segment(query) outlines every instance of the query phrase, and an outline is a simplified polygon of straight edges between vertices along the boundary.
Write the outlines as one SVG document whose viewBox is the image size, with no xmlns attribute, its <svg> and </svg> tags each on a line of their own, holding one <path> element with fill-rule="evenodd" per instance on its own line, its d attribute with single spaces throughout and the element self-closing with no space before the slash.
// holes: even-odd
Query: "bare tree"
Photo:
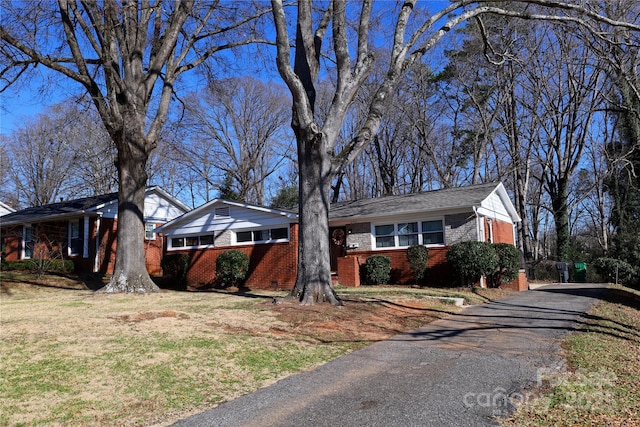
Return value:
<svg viewBox="0 0 640 427">
<path fill-rule="evenodd" d="M 536 70 L 536 75 L 530 74 L 528 81 L 532 90 L 540 95 L 538 104 L 529 105 L 530 114 L 538 119 L 541 124 L 535 151 L 538 161 L 543 167 L 543 180 L 546 191 L 549 195 L 557 236 L 557 247 L 556 252 L 559 259 L 567 259 L 570 243 L 569 215 L 571 208 L 569 191 L 574 173 L 578 170 L 591 130 L 591 125 L 602 102 L 602 73 L 597 70 L 592 56 L 573 38 L 569 37 L 563 32 L 554 32 L 552 28 L 543 35 L 546 49 L 534 58 L 529 70 Z"/>
<path fill-rule="evenodd" d="M 55 4 L 51 2 L 19 2 L 2 4 L 3 23 L 0 27 L 0 60 L 3 89 L 23 76 L 30 66 L 41 65 L 82 86 L 90 96 L 117 150 L 118 192 L 119 197 L 116 263 L 113 276 L 105 292 L 145 292 L 158 290 L 146 272 L 142 237 L 144 232 L 143 218 L 145 190 L 148 176 L 146 166 L 151 152 L 155 148 L 181 74 L 200 65 L 217 52 L 254 40 L 252 28 L 246 25 L 265 12 L 256 10 L 253 3 L 244 2 L 240 5 L 190 0 L 175 2 L 161 0 L 85 2 L 73 0 L 58 0 Z"/>
<path fill-rule="evenodd" d="M 286 88 L 277 84 L 270 84 L 251 77 L 240 77 L 211 82 L 204 96 L 195 94 L 186 102 L 186 110 L 182 125 L 189 141 L 184 149 L 188 154 L 185 159 L 194 170 L 201 171 L 200 165 L 211 163 L 216 173 L 202 171 L 201 176 L 213 185 L 219 186 L 223 177 L 230 176 L 237 187 L 240 200 L 256 204 L 265 204 L 265 182 L 281 165 L 290 153 L 292 136 L 289 129 L 286 125 L 290 101 L 287 96 Z"/>
<path fill-rule="evenodd" d="M 78 158 L 76 150 L 73 145 L 74 133 L 74 127 L 79 119 L 77 110 L 66 108 L 62 104 L 51 107 L 44 113 L 18 127 L 9 138 L 7 146 L 12 162 L 12 166 L 7 172 L 12 175 L 18 200 L 25 206 L 39 206 L 52 203 L 61 197 L 77 196 L 77 183 L 73 178 L 73 172 Z"/>
<path fill-rule="evenodd" d="M 585 6 L 545 0 L 513 1 L 508 4 L 536 4 L 545 7 L 541 12 L 521 11 L 499 7 L 502 3 L 479 1 L 456 1 L 429 17 L 418 12 L 416 0 L 402 2 L 390 10 L 386 9 L 387 17 L 393 13 L 395 27 L 389 50 L 391 53 L 385 78 L 375 91 L 364 123 L 353 139 L 339 152 L 335 152 L 337 139 L 343 122 L 356 95 L 371 71 L 374 60 L 370 51 L 373 7 L 373 1 L 363 0 L 357 8 L 343 0 L 334 0 L 314 18 L 312 1 L 299 1 L 291 15 L 295 17 L 295 26 L 290 27 L 287 21 L 288 14 L 281 0 L 271 0 L 276 29 L 277 69 L 293 95 L 293 109 L 292 126 L 297 139 L 300 185 L 300 220 L 298 277 L 292 295 L 307 304 L 325 300 L 335 304 L 340 304 L 331 286 L 329 261 L 328 226 L 329 194 L 334 177 L 359 155 L 377 133 L 396 86 L 404 78 L 406 70 L 417 61 L 453 28 L 468 20 L 491 14 L 525 18 L 576 22 L 590 26 L 593 20 L 640 30 L 640 26 L 611 20 L 593 13 Z M 331 56 L 335 67 L 336 85 L 329 113 L 320 125 L 316 116 L 316 87 L 323 53 Z M 295 28 L 295 53 L 292 62 L 289 28 Z M 322 44 L 331 27 L 331 51 L 322 51 Z"/>
</svg>

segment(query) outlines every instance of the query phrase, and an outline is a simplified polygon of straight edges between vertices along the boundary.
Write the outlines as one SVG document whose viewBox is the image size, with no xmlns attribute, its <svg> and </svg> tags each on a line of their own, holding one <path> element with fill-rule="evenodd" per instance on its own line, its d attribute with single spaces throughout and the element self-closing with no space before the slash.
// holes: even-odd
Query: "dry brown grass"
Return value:
<svg viewBox="0 0 640 427">
<path fill-rule="evenodd" d="M 529 400 L 503 424 L 514 427 L 531 426 L 615 426 L 640 427 L 640 395 L 637 388 L 640 383 L 640 291 L 618 286 L 611 288 L 590 312 L 582 332 L 570 335 L 563 341 L 563 348 L 569 364 L 569 370 L 556 378 L 551 378 L 546 389 L 533 392 L 539 397 Z"/>
<path fill-rule="evenodd" d="M 267 385 L 295 372 L 311 368 L 369 343 L 424 324 L 455 311 L 455 307 L 407 290 L 361 295 L 345 295 L 346 306 L 340 309 L 324 305 L 310 307 L 271 304 L 273 296 L 283 293 L 179 292 L 167 291 L 146 295 L 107 295 L 86 290 L 86 283 L 73 278 L 51 276 L 40 279 L 3 272 L 0 281 L 0 356 L 0 425 L 68 425 L 79 426 L 108 425 L 135 426 L 166 425 L 191 414 Z M 486 297 L 468 294 L 479 301 Z"/>
</svg>

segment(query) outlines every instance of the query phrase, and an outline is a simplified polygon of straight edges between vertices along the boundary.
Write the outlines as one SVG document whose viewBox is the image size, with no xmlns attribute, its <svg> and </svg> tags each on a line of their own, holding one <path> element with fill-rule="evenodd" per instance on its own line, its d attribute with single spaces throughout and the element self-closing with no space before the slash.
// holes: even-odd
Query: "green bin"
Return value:
<svg viewBox="0 0 640 427">
<path fill-rule="evenodd" d="M 577 282 L 583 283 L 587 281 L 587 264 L 582 262 L 577 262 L 579 263 L 574 263 L 574 281 Z"/>
</svg>

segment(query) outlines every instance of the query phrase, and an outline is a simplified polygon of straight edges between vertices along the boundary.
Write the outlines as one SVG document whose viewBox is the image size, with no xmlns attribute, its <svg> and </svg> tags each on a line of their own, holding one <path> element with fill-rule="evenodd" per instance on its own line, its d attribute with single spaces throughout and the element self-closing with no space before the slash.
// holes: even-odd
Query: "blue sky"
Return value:
<svg viewBox="0 0 640 427">
<path fill-rule="evenodd" d="M 41 66 L 36 68 L 37 75 L 30 81 L 23 80 L 9 88 L 5 92 L 0 94 L 0 135 L 8 135 L 18 126 L 34 118 L 49 106 L 78 95 L 83 92 L 83 88 L 77 83 L 61 77 Z M 423 6 L 431 10 L 440 10 L 448 4 L 448 0 L 427 0 L 422 2 Z M 190 87 L 187 91 L 194 90 Z"/>
</svg>

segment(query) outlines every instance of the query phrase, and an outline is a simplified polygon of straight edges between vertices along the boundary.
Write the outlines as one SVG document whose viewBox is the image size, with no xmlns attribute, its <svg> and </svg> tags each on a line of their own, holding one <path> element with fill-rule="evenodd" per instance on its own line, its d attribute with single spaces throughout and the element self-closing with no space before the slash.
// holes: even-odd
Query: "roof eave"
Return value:
<svg viewBox="0 0 640 427">
<path fill-rule="evenodd" d="M 103 215 L 98 212 L 94 212 L 87 210 L 83 210 L 81 211 L 77 211 L 70 213 L 41 216 L 36 219 L 32 220 L 28 220 L 0 221 L 1 226 L 7 226 L 20 225 L 40 223 L 58 220 L 62 219 L 80 217 L 84 216 L 88 216 L 97 217 Z"/>
</svg>

